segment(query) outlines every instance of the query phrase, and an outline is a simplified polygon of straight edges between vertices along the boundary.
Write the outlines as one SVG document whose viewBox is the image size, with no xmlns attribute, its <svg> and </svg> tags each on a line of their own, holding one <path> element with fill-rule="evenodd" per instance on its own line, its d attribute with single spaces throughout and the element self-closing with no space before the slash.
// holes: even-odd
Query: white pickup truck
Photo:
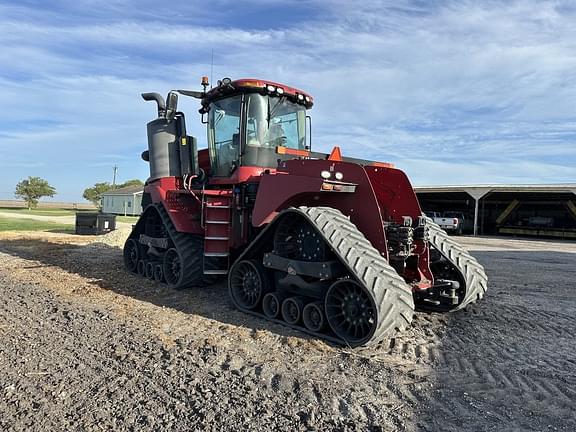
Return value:
<svg viewBox="0 0 576 432">
<path fill-rule="evenodd" d="M 455 212 L 447 212 L 443 215 L 439 212 L 425 212 L 426 216 L 430 217 L 431 219 L 443 229 L 450 233 L 461 235 L 466 227 L 466 221 L 462 213 L 460 213 L 457 218 Z"/>
</svg>

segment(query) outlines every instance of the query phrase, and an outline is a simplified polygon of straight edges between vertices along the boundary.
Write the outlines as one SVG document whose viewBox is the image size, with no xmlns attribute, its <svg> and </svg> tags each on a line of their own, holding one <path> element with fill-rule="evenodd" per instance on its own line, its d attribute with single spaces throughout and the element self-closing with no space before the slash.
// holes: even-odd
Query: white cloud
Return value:
<svg viewBox="0 0 576 432">
<path fill-rule="evenodd" d="M 576 111 L 576 29 L 573 25 L 576 12 L 568 2 L 542 2 L 535 0 L 504 2 L 419 2 L 405 0 L 392 2 L 311 1 L 302 4 L 316 12 L 288 26 L 278 17 L 268 29 L 257 28 L 246 21 L 231 24 L 223 12 L 235 5 L 223 1 L 189 21 L 187 4 L 173 7 L 178 13 L 168 20 L 165 9 L 154 15 L 132 3 L 83 1 L 68 11 L 79 15 L 85 7 L 98 12 L 67 20 L 61 14 L 0 5 L 0 44 L 0 104 L 4 107 L 0 133 L 0 152 L 9 148 L 13 161 L 27 161 L 39 157 L 47 163 L 86 168 L 85 176 L 98 177 L 100 164 L 118 160 L 126 177 L 143 174 L 138 154 L 145 144 L 145 123 L 154 115 L 153 107 L 139 100 L 140 91 L 166 91 L 172 88 L 198 88 L 199 77 L 210 72 L 210 49 L 215 51 L 214 77 L 260 76 L 306 89 L 314 95 L 314 147 L 325 150 L 338 143 L 348 155 L 390 160 L 405 168 L 421 184 L 438 182 L 439 173 L 486 184 L 499 180 L 509 182 L 564 182 L 576 179 Z M 204 133 L 192 101 L 185 101 L 190 131 L 203 142 Z M 78 185 L 68 187 L 73 174 L 58 174 L 67 193 L 79 195 Z M 252 10 L 272 7 L 266 2 L 251 1 Z M 289 7 L 282 0 L 273 7 Z"/>
</svg>

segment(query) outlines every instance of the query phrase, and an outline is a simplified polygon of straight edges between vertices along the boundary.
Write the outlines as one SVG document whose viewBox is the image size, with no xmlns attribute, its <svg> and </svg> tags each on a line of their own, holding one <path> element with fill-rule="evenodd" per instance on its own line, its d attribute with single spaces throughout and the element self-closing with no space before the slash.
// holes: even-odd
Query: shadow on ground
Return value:
<svg viewBox="0 0 576 432">
<path fill-rule="evenodd" d="M 8 254 L 29 260 L 39 261 L 42 265 L 58 267 L 68 272 L 77 274 L 90 280 L 91 283 L 108 290 L 162 307 L 171 308 L 187 314 L 195 314 L 224 323 L 251 328 L 252 330 L 265 329 L 282 336 L 297 336 L 304 339 L 314 339 L 302 333 L 257 317 L 250 316 L 237 310 L 230 301 L 225 281 L 206 287 L 181 290 L 174 290 L 157 283 L 126 272 L 123 265 L 122 249 L 101 243 L 95 243 L 84 245 L 65 244 L 36 239 L 0 240 L 0 249 Z"/>
</svg>

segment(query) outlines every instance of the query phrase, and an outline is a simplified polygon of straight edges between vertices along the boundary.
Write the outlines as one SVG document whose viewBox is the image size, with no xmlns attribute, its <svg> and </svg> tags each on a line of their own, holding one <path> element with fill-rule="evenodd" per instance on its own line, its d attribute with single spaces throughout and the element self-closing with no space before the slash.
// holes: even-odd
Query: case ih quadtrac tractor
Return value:
<svg viewBox="0 0 576 432">
<path fill-rule="evenodd" d="M 310 151 L 310 119 L 306 114 L 314 99 L 303 91 L 270 81 L 257 79 L 222 80 L 207 92 L 208 80 L 203 78 L 204 91 L 172 90 L 165 99 L 157 93 L 142 94 L 144 100 L 157 102 L 158 117 L 147 124 L 149 149 L 141 155 L 150 165 L 150 175 L 144 189 L 142 214 L 124 247 L 124 259 L 127 270 L 177 289 L 210 285 L 226 277 L 231 300 L 239 310 L 348 346 L 372 345 L 409 325 L 415 309 L 443 312 L 456 311 L 481 298 L 487 289 L 487 278 L 481 265 L 428 218 L 424 216 L 407 176 L 390 164 L 344 157 L 336 146 L 330 155 Z M 200 99 L 202 120 L 207 125 L 208 149 L 197 150 L 196 139 L 186 134 L 185 115 L 177 109 L 178 94 Z"/>
</svg>

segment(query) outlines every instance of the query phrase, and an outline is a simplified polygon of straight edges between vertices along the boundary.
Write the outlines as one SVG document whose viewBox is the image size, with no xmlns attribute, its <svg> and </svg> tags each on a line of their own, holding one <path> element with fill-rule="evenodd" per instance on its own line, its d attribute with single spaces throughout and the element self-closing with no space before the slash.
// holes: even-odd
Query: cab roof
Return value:
<svg viewBox="0 0 576 432">
<path fill-rule="evenodd" d="M 308 109 L 313 106 L 313 97 L 304 91 L 279 83 L 273 81 L 251 78 L 247 78 L 231 80 L 228 77 L 218 81 L 218 85 L 209 90 L 202 99 L 202 105 L 207 106 L 213 100 L 224 96 L 242 93 L 255 93 L 266 94 L 276 96 L 286 96 L 295 102 L 303 105 Z"/>
</svg>

